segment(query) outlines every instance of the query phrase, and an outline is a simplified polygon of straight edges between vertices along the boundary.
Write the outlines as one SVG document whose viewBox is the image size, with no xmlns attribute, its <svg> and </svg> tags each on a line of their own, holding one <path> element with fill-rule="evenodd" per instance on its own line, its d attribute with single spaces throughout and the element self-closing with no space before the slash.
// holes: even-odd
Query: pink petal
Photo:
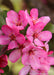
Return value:
<svg viewBox="0 0 54 75">
<path fill-rule="evenodd" d="M 16 39 L 19 44 L 23 44 L 25 42 L 25 38 L 23 34 L 18 34 L 18 37 L 17 35 Z"/>
<path fill-rule="evenodd" d="M 34 32 L 37 32 L 38 33 L 44 29 L 44 23 L 42 22 L 38 22 L 38 24 L 37 22 L 35 26 L 34 24 Z"/>
<path fill-rule="evenodd" d="M 25 27 L 26 26 L 28 22 L 27 21 L 25 12 L 22 10 L 20 10 L 18 14 L 19 14 L 20 20 L 20 22 L 23 24 L 21 25 Z"/>
<path fill-rule="evenodd" d="M 11 10 L 7 12 L 7 18 L 9 18 L 11 22 L 16 23 L 18 22 L 18 15 L 15 11 Z M 6 21 L 7 21 L 7 20 L 6 19 Z"/>
<path fill-rule="evenodd" d="M 44 23 L 44 25 L 48 25 L 46 24 L 50 21 L 50 17 L 48 16 L 42 16 L 44 17 L 39 17 L 41 18 L 37 19 Z"/>
<path fill-rule="evenodd" d="M 43 42 L 36 38 L 34 41 L 35 45 L 40 46 L 44 46 Z"/>
<path fill-rule="evenodd" d="M 16 46 L 18 46 L 16 41 L 11 41 L 8 46 L 8 50 L 13 49 L 18 47 Z"/>
<path fill-rule="evenodd" d="M 11 39 L 7 36 L 2 36 L 1 34 L 0 39 L 0 45 L 5 45 L 9 44 L 10 40 Z"/>
<path fill-rule="evenodd" d="M 49 31 L 43 31 L 39 33 L 38 38 L 42 41 L 49 41 L 52 37 L 52 33 Z"/>
<path fill-rule="evenodd" d="M 11 19 L 7 18 L 6 17 L 6 22 L 9 27 L 13 28 L 14 23 L 9 20 Z"/>
<path fill-rule="evenodd" d="M 27 32 L 27 35 L 33 35 L 34 32 L 33 27 L 29 26 L 31 27 L 28 27 L 26 34 Z"/>
<path fill-rule="evenodd" d="M 7 55 L 3 55 L 1 56 L 0 57 L 0 67 L 4 68 L 5 67 L 6 67 L 8 63 L 7 59 Z"/>
<path fill-rule="evenodd" d="M 19 75 L 27 75 L 30 69 L 30 66 L 26 66 L 24 67 L 23 67 L 19 73 Z"/>
<path fill-rule="evenodd" d="M 36 72 L 36 70 L 31 69 L 30 74 L 31 75 L 36 75 L 40 73 Z"/>
<path fill-rule="evenodd" d="M 22 59 L 22 63 L 25 65 L 29 65 L 29 57 L 28 53 L 24 53 L 26 54 L 23 54 Z"/>
<path fill-rule="evenodd" d="M 34 55 L 30 55 L 29 59 L 30 57 L 30 60 L 29 61 L 32 68 L 35 69 L 39 69 L 40 67 L 40 62 L 38 58 Z"/>
<path fill-rule="evenodd" d="M 33 42 L 33 37 L 28 35 L 26 35 L 27 39 L 31 42 Z"/>
<path fill-rule="evenodd" d="M 49 55 L 48 60 L 49 65 L 54 65 L 54 57 L 50 57 Z"/>
<path fill-rule="evenodd" d="M 31 18 L 28 13 L 27 10 L 25 10 L 26 18 L 28 22 L 30 25 L 31 26 L 33 26 L 33 22 L 32 22 Z"/>
<path fill-rule="evenodd" d="M 21 51 L 17 49 L 13 51 L 12 51 L 9 56 L 9 60 L 13 63 L 15 63 L 21 56 Z"/>
<path fill-rule="evenodd" d="M 32 10 L 31 8 L 30 14 L 31 16 L 35 21 L 38 17 L 38 9 L 34 8 Z"/>
<path fill-rule="evenodd" d="M 4 70 L 0 69 L 0 73 L 4 73 Z"/>
<path fill-rule="evenodd" d="M 7 25 L 3 25 L 2 28 L 2 32 L 6 35 L 10 35 L 12 33 L 12 29 Z"/>
<path fill-rule="evenodd" d="M 37 51 L 34 52 L 35 56 L 39 58 L 39 57 L 43 58 L 41 57 L 46 58 L 47 56 L 47 52 L 42 49 L 41 49 L 37 47 L 34 49 Z"/>
<path fill-rule="evenodd" d="M 23 30 L 24 28 L 24 26 L 17 26 L 15 27 L 19 30 Z"/>
<path fill-rule="evenodd" d="M 53 53 L 53 51 L 49 51 L 48 54 L 48 55 L 52 55 Z"/>
<path fill-rule="evenodd" d="M 49 50 L 49 46 L 46 42 L 45 44 L 45 46 L 47 53 Z"/>
</svg>

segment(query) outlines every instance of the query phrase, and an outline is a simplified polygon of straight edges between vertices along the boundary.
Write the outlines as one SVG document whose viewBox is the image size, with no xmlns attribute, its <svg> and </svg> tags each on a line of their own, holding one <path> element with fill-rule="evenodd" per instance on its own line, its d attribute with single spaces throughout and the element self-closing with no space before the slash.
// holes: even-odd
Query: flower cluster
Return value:
<svg viewBox="0 0 54 75">
<path fill-rule="evenodd" d="M 28 13 L 26 9 L 25 11 L 21 10 L 17 13 L 15 11 L 11 10 L 7 12 L 6 23 L 6 25 L 3 25 L 0 32 L 0 45 L 7 45 L 8 48 L 7 49 L 8 51 L 11 50 L 13 51 L 9 54 L 9 60 L 13 63 L 14 63 L 21 57 L 23 58 L 21 59 L 24 66 L 20 72 L 19 71 L 19 75 L 28 75 L 26 74 L 33 75 L 48 75 L 48 72 L 50 68 L 50 65 L 54 65 L 54 58 L 51 56 L 50 56 L 53 52 L 54 51 L 49 51 L 49 47 L 48 43 L 52 37 L 52 33 L 49 31 L 43 31 L 44 28 L 50 20 L 50 17 L 49 16 L 45 16 L 38 18 L 38 9 L 35 8 L 31 9 L 30 14 L 30 16 Z M 26 35 L 22 34 L 21 31 L 23 31 L 26 27 L 28 25 L 29 23 L 29 25 L 26 31 Z"/>
</svg>

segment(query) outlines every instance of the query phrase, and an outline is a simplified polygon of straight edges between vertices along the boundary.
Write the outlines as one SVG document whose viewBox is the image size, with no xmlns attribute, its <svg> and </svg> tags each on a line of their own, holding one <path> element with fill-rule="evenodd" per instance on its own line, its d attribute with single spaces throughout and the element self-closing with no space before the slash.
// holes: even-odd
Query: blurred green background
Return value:
<svg viewBox="0 0 54 75">
<path fill-rule="evenodd" d="M 38 8 L 39 9 L 39 18 L 40 16 L 44 16 L 47 15 L 50 16 L 51 19 L 50 25 L 48 25 L 48 28 L 45 28 L 46 31 L 47 29 L 53 32 L 53 37 L 52 37 L 52 40 L 49 42 L 50 50 L 54 50 L 54 26 L 51 26 L 52 23 L 54 25 L 54 0 L 46 0 L 47 2 L 45 3 L 44 0 L 0 0 L 0 12 L 2 12 L 4 9 L 5 11 L 14 10 L 17 12 L 22 9 L 23 10 L 27 9 L 28 11 L 30 11 L 30 9 L 35 7 L 35 8 Z M 21 59 L 17 61 L 16 63 L 12 63 L 10 61 L 8 61 L 8 66 L 6 68 L 3 69 L 5 70 L 5 73 L 1 75 L 18 75 L 18 73 L 24 65 L 21 63 Z M 53 67 L 51 67 L 50 71 L 49 71 L 49 75 L 54 75 L 54 68 Z M 2 19 L 2 23 L 0 19 L 0 23 L 2 25 L 5 24 L 5 20 L 3 19 L 3 17 L 0 16 L 0 18 Z M 52 30 L 50 28 L 52 28 Z M 8 67 L 9 66 L 9 68 Z M 0 14 L 1 15 L 1 14 Z M 4 15 L 3 15 L 4 16 Z M 6 15 L 5 15 L 6 16 Z M 8 70 L 9 69 L 9 70 Z M 6 71 L 7 70 L 7 71 Z"/>
</svg>

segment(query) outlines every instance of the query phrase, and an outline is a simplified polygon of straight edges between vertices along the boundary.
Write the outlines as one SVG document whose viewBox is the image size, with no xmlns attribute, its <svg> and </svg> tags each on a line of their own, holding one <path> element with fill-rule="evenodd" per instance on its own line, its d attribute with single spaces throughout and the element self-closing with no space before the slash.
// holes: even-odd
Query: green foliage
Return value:
<svg viewBox="0 0 54 75">
<path fill-rule="evenodd" d="M 7 23 L 6 22 L 7 11 L 2 11 L 1 9 L 0 14 L 0 28 L 1 30 L 1 26 Z"/>
<path fill-rule="evenodd" d="M 0 75 L 8 75 L 9 69 L 9 67 L 7 65 L 4 69 L 3 67 L 4 72 L 5 73 Z"/>
<path fill-rule="evenodd" d="M 54 25 L 50 23 L 48 23 L 44 29 L 44 30 L 48 30 L 52 32 L 53 34 L 54 32 Z"/>
</svg>

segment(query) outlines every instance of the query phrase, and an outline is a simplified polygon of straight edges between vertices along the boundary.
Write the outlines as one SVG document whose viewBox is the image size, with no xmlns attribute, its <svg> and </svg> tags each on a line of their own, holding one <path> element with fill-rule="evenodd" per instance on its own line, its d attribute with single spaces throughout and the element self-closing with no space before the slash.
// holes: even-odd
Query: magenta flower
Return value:
<svg viewBox="0 0 54 75">
<path fill-rule="evenodd" d="M 34 8 L 32 9 L 31 9 L 30 13 L 30 17 L 27 11 L 26 9 L 25 11 L 26 17 L 30 25 L 31 26 L 36 25 L 37 22 L 43 22 L 44 24 L 44 28 L 49 21 L 50 21 L 50 17 L 49 16 L 45 16 L 38 18 L 38 9 Z"/>
<path fill-rule="evenodd" d="M 24 66 L 19 73 L 19 75 L 27 75 L 29 72 L 29 75 L 48 75 L 48 74 L 45 70 L 41 69 L 37 69 L 37 70 L 32 68 L 31 66 Z"/>
<path fill-rule="evenodd" d="M 4 72 L 1 68 L 2 68 L 6 67 L 8 63 L 7 60 L 7 55 L 2 55 L 1 57 L 0 55 L 0 73 L 4 73 Z"/>
<path fill-rule="evenodd" d="M 10 10 L 12 11 L 8 11 L 6 21 L 7 25 L 11 27 L 12 28 L 17 28 L 19 30 L 25 29 L 23 28 L 26 27 L 27 23 L 26 15 L 24 11 L 22 10 L 19 11 L 19 13 L 14 12 L 16 11 Z"/>
<path fill-rule="evenodd" d="M 45 40 L 47 43 L 52 37 L 52 33 L 49 31 L 42 31 L 44 27 L 43 23 L 41 22 L 37 22 L 39 23 L 35 23 L 37 24 L 35 25 L 31 27 L 31 26 L 27 29 L 27 33 L 26 37 L 27 37 L 29 41 L 30 39 L 30 41 L 35 43 L 35 45 L 40 46 L 44 46 L 45 44 L 44 45 Z"/>
<path fill-rule="evenodd" d="M 17 30 L 17 32 L 15 32 L 7 25 L 3 25 L 1 29 L 2 29 L 3 35 L 0 35 L 0 45 L 8 45 L 8 49 L 12 49 L 17 47 L 19 42 L 20 45 L 21 44 L 23 44 L 25 40 L 25 39 L 24 35 L 20 34 Z"/>
<path fill-rule="evenodd" d="M 22 45 L 18 45 L 18 48 L 11 52 L 9 56 L 9 60 L 13 63 L 15 63 L 23 54 L 22 50 L 25 46 L 27 48 L 30 43 L 30 41 L 26 40 L 25 41 Z"/>
</svg>

